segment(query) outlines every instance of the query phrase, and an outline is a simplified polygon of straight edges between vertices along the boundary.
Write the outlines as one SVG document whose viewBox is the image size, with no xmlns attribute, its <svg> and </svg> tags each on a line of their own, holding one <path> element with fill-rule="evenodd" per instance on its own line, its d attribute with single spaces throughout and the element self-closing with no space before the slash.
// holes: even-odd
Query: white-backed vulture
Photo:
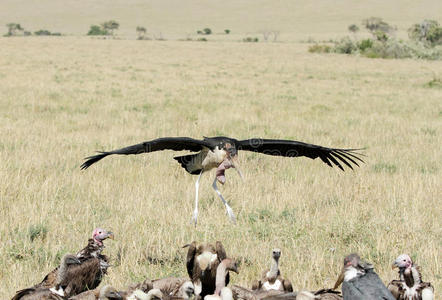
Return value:
<svg viewBox="0 0 442 300">
<path fill-rule="evenodd" d="M 153 288 L 160 289 L 163 294 L 169 296 L 178 297 L 186 300 L 190 298 L 194 295 L 194 286 L 192 282 L 187 278 L 167 277 L 168 278 L 157 279 L 152 282 Z"/>
<path fill-rule="evenodd" d="M 98 287 L 93 290 L 90 290 L 69 298 L 69 300 L 122 300 L 124 299 L 118 291 L 113 287 L 109 285 L 106 285 L 100 288 Z"/>
<path fill-rule="evenodd" d="M 374 271 L 372 265 L 361 260 L 358 254 L 354 253 L 345 257 L 342 271 L 333 289 L 337 289 L 342 282 L 342 294 L 344 300 L 357 300 L 361 299 L 382 300 L 393 300 L 395 299 L 388 289 L 385 286 L 379 277 Z"/>
<path fill-rule="evenodd" d="M 232 271 L 238 274 L 238 268 L 236 262 L 230 258 L 226 258 L 220 262 L 217 268 L 216 273 L 216 288 L 213 294 L 206 295 L 203 300 L 233 300 L 233 294 L 231 289 L 227 287 L 226 278 L 229 272 Z"/>
<path fill-rule="evenodd" d="M 187 255 L 186 265 L 188 274 L 194 286 L 194 291 L 197 298 L 201 297 L 203 298 L 207 295 L 215 293 L 216 283 L 216 273 L 219 263 L 227 257 L 226 252 L 221 242 L 217 241 L 215 245 L 209 244 L 203 244 L 197 245 L 196 241 L 182 247 L 189 247 Z M 229 281 L 229 275 L 227 272 L 226 279 L 226 285 Z"/>
<path fill-rule="evenodd" d="M 263 271 L 261 279 L 254 282 L 252 286 L 252 290 L 265 290 L 263 291 L 275 290 L 287 292 L 293 292 L 293 288 L 290 281 L 282 277 L 279 268 L 279 259 L 281 254 L 281 250 L 276 248 L 272 250 L 271 261 L 270 269 Z"/>
<path fill-rule="evenodd" d="M 154 288 L 151 280 L 147 279 L 140 283 L 134 284 L 133 284 L 128 287 L 123 291 L 119 291 L 120 295 L 125 299 L 129 299 L 131 295 L 134 297 L 133 295 L 136 290 L 139 295 L 143 294 L 140 292 L 147 293 Z"/>
<path fill-rule="evenodd" d="M 54 286 L 52 288 L 42 287 L 33 287 L 17 291 L 16 295 L 11 300 L 22 300 L 45 299 L 63 299 L 64 296 L 63 287 L 66 287 L 70 283 L 68 282 L 69 276 L 68 271 L 71 266 L 77 265 L 81 264 L 80 260 L 75 256 L 70 254 L 65 254 L 61 260 L 61 263 L 57 275 L 56 282 L 54 282 Z M 59 292 L 55 289 L 56 285 L 62 288 Z"/>
<path fill-rule="evenodd" d="M 397 300 L 434 300 L 434 289 L 430 282 L 422 282 L 422 279 L 419 266 L 415 265 L 410 256 L 406 254 L 402 254 L 395 260 L 392 266 L 394 268 L 399 268 L 399 280 L 394 280 L 389 283 L 388 288 L 393 295 Z"/>
<path fill-rule="evenodd" d="M 163 293 L 158 289 L 152 289 L 147 292 L 147 293 L 143 291 L 138 289 L 134 291 L 133 292 L 132 294 L 124 298 L 124 300 L 163 300 L 165 299 Z"/>
<path fill-rule="evenodd" d="M 296 293 L 285 293 L 281 291 L 275 290 L 268 290 L 270 291 L 262 290 L 254 290 L 237 285 L 233 285 L 231 288 L 233 294 L 233 298 L 236 300 L 258 300 L 263 299 L 269 297 L 285 294 L 284 299 L 295 299 L 296 297 Z"/>
</svg>

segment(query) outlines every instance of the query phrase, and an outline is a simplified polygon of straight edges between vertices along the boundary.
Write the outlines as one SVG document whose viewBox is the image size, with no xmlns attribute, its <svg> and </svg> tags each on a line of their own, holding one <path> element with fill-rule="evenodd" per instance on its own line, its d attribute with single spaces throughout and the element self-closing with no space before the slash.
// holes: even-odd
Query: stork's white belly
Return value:
<svg viewBox="0 0 442 300">
<path fill-rule="evenodd" d="M 209 150 L 206 155 L 204 159 L 202 161 L 202 166 L 205 171 L 213 168 L 217 168 L 225 158 L 226 156 L 226 151 L 218 148 L 218 145 L 213 151 Z"/>
<path fill-rule="evenodd" d="M 267 281 L 263 284 L 263 288 L 267 291 L 272 290 L 280 290 L 282 285 L 281 281 L 277 279 L 276 279 L 274 283 L 272 284 L 269 283 L 269 281 Z"/>
</svg>

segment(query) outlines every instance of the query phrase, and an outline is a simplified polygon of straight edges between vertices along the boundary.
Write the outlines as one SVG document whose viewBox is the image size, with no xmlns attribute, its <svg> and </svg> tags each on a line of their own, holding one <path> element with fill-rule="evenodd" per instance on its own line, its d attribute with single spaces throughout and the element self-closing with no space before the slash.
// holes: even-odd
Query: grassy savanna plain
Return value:
<svg viewBox="0 0 442 300">
<path fill-rule="evenodd" d="M 316 289 L 333 285 L 341 268 L 343 256 L 355 251 L 373 264 L 385 283 L 398 276 L 389 266 L 398 254 L 408 252 L 422 268 L 424 280 L 432 282 L 438 294 L 442 287 L 441 172 L 442 89 L 427 84 L 441 75 L 442 63 L 412 60 L 378 60 L 340 55 L 315 55 L 307 52 L 308 45 L 294 42 L 266 43 L 244 43 L 221 41 L 204 43 L 172 41 L 99 40 L 82 37 L 41 38 L 0 38 L 0 182 L 0 299 L 8 299 L 18 290 L 38 282 L 57 265 L 62 254 L 81 250 L 94 228 L 99 226 L 114 231 L 117 240 L 106 241 L 105 253 L 111 257 L 112 266 L 104 281 L 122 289 L 129 283 L 172 275 L 185 276 L 185 250 L 181 246 L 192 241 L 223 242 L 228 254 L 241 262 L 240 274 L 232 276 L 232 282 L 247 286 L 269 265 L 269 253 L 274 246 L 282 248 L 281 271 L 293 282 L 295 289 Z M 224 135 L 242 139 L 253 137 L 291 139 L 333 147 L 366 147 L 366 163 L 354 171 L 343 172 L 328 167 L 318 160 L 281 158 L 241 152 L 239 158 L 245 178 L 243 183 L 232 169 L 227 171 L 227 183 L 220 189 L 237 214 L 237 225 L 230 225 L 223 206 L 210 186 L 214 173 L 202 177 L 200 189 L 200 219 L 196 229 L 189 223 L 193 207 L 195 177 L 186 173 L 172 157 L 177 154 L 167 151 L 128 157 L 109 157 L 85 171 L 78 169 L 83 159 L 98 150 L 114 149 L 163 136 L 188 136 L 198 138 L 204 136 Z M 102 15 L 100 20 L 112 18 Z"/>
</svg>

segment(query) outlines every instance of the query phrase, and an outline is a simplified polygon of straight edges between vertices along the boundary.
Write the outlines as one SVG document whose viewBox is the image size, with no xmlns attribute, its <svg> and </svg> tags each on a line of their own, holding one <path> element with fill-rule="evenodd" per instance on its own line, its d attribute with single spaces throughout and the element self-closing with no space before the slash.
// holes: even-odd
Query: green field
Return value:
<svg viewBox="0 0 442 300">
<path fill-rule="evenodd" d="M 441 80 L 442 61 L 369 59 L 355 56 L 308 53 L 305 38 L 326 39 L 346 34 L 347 26 L 366 17 L 379 16 L 398 26 L 401 35 L 413 23 L 436 15 L 442 8 L 440 1 L 391 1 L 387 6 L 380 1 L 356 6 L 345 0 L 337 8 L 329 1 L 320 1 L 315 5 L 308 1 L 235 1 L 220 2 L 192 1 L 185 8 L 181 1 L 134 1 L 130 7 L 118 1 L 65 1 L 69 11 L 57 1 L 41 1 L 39 15 L 31 2 L 7 0 L 0 4 L 0 20 L 20 23 L 26 28 L 59 31 L 69 36 L 0 38 L 0 229 L 0 299 L 10 298 L 16 290 L 39 282 L 58 262 L 63 253 L 81 250 L 94 228 L 100 226 L 113 231 L 117 240 L 107 241 L 105 250 L 113 265 L 104 281 L 122 289 L 129 283 L 169 275 L 185 275 L 184 250 L 181 246 L 191 241 L 222 241 L 229 255 L 241 261 L 240 274 L 232 276 L 233 282 L 249 286 L 268 265 L 272 247 L 282 248 L 281 271 L 293 282 L 295 289 L 316 289 L 333 285 L 341 268 L 343 256 L 355 251 L 372 263 L 385 283 L 398 276 L 390 267 L 395 257 L 404 252 L 410 254 L 422 268 L 424 280 L 432 282 L 438 294 L 442 287 L 441 263 L 442 259 L 442 166 L 442 88 L 428 83 Z M 128 157 L 109 157 L 85 171 L 79 171 L 83 158 L 97 151 L 117 148 L 164 136 L 186 136 L 195 137 L 225 135 L 240 139 L 255 137 L 290 139 L 339 148 L 366 147 L 366 163 L 354 171 L 343 172 L 328 167 L 318 160 L 281 158 L 241 152 L 239 159 L 246 180 L 242 183 L 235 171 L 227 170 L 227 183 L 220 189 L 237 214 L 237 225 L 230 225 L 223 206 L 210 186 L 215 173 L 202 178 L 200 189 L 200 219 L 196 229 L 190 224 L 194 195 L 194 177 L 186 173 L 172 158 L 176 154 L 168 151 Z M 119 39 L 106 40 L 81 37 L 90 25 L 114 18 L 120 22 Z M 177 41 L 206 26 L 218 32 L 230 27 L 232 36 L 216 34 L 207 43 Z M 239 43 L 244 36 L 257 35 L 264 28 L 281 31 L 278 43 Z M 136 25 L 162 31 L 167 41 L 134 41 Z"/>
</svg>

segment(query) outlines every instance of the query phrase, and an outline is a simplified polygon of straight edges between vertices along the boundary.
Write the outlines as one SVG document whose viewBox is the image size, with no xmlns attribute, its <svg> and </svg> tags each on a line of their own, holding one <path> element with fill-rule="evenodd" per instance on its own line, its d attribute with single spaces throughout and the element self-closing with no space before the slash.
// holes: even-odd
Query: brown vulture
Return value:
<svg viewBox="0 0 442 300">
<path fill-rule="evenodd" d="M 61 260 L 59 271 L 58 270 L 56 280 L 52 288 L 46 287 L 33 287 L 17 291 L 16 295 L 11 300 L 22 300 L 45 299 L 52 299 L 56 300 L 60 299 L 64 299 L 64 294 L 62 289 L 61 292 L 54 289 L 55 286 L 65 287 L 69 285 L 69 274 L 68 270 L 73 266 L 81 264 L 80 260 L 75 256 L 70 254 L 65 254 Z"/>
<path fill-rule="evenodd" d="M 344 300 L 362 300 L 366 299 L 375 300 L 393 300 L 395 299 L 388 289 L 385 286 L 379 277 L 374 271 L 372 265 L 361 260 L 358 254 L 353 253 L 345 257 L 342 271 L 333 289 L 337 289 L 342 282 L 342 294 Z"/>
<path fill-rule="evenodd" d="M 227 258 L 226 252 L 221 242 L 217 241 L 214 247 L 212 244 L 203 244 L 197 245 L 197 241 L 194 241 L 190 244 L 182 247 L 189 247 L 187 254 L 186 265 L 188 274 L 194 286 L 194 293 L 197 298 L 202 297 L 214 293 L 216 288 L 216 273 L 219 263 L 223 260 Z M 229 275 L 227 272 L 226 279 L 226 286 L 229 281 Z"/>
<path fill-rule="evenodd" d="M 75 255 L 81 261 L 81 265 L 74 265 L 68 268 L 66 277 L 70 284 L 64 287 L 56 283 L 59 270 L 59 266 L 46 275 L 43 281 L 33 287 L 36 288 L 42 287 L 45 288 L 54 288 L 58 291 L 62 287 L 66 296 L 73 296 L 87 290 L 96 288 L 100 283 L 102 278 L 107 272 L 109 265 L 107 256 L 106 256 L 101 253 L 104 248 L 103 241 L 108 238 L 113 239 L 113 233 L 97 227 L 93 232 L 92 238 L 88 240 L 88 244 Z"/>
<path fill-rule="evenodd" d="M 225 170 L 231 168 L 235 168 L 242 178 L 241 173 L 238 168 L 237 155 L 237 151 L 242 150 L 256 152 L 274 156 L 295 157 L 305 156 L 311 159 L 319 158 L 326 164 L 331 167 L 334 165 L 344 171 L 344 165 L 353 170 L 353 165 L 359 166 L 358 162 L 364 162 L 359 156 L 362 156 L 357 151 L 363 149 L 349 149 L 329 148 L 317 145 L 290 140 L 286 140 L 264 139 L 256 138 L 244 140 L 237 140 L 233 138 L 220 136 L 218 137 L 205 137 L 201 140 L 185 137 L 168 137 L 160 138 L 133 145 L 123 148 L 110 151 L 101 152 L 93 156 L 87 157 L 85 162 L 81 165 L 81 169 L 86 169 L 106 156 L 115 154 L 122 155 L 138 154 L 166 150 L 180 151 L 185 150 L 199 153 L 174 157 L 188 173 L 195 175 L 199 175 L 195 185 L 196 192 L 195 201 L 195 207 L 192 218 L 192 222 L 196 225 L 198 216 L 198 198 L 199 182 L 203 173 L 215 168 L 216 170 L 216 176 L 213 182 L 212 186 L 220 198 L 224 205 L 227 213 L 231 221 L 235 223 L 236 219 L 232 209 L 228 204 L 217 187 L 217 181 L 224 185 L 226 180 L 225 175 Z"/>
<path fill-rule="evenodd" d="M 393 295 L 397 300 L 434 300 L 434 289 L 430 282 L 422 282 L 422 279 L 419 266 L 415 265 L 409 255 L 405 254 L 402 254 L 395 260 L 392 266 L 394 268 L 399 268 L 399 280 L 394 280 L 389 283 L 388 288 Z"/>
<path fill-rule="evenodd" d="M 280 249 L 276 248 L 272 250 L 271 262 L 270 269 L 268 269 L 263 271 L 261 279 L 254 282 L 252 286 L 252 290 L 265 290 L 263 291 L 276 290 L 286 292 L 293 292 L 293 288 L 290 281 L 282 277 L 279 268 L 279 260 L 281 253 Z"/>
</svg>

